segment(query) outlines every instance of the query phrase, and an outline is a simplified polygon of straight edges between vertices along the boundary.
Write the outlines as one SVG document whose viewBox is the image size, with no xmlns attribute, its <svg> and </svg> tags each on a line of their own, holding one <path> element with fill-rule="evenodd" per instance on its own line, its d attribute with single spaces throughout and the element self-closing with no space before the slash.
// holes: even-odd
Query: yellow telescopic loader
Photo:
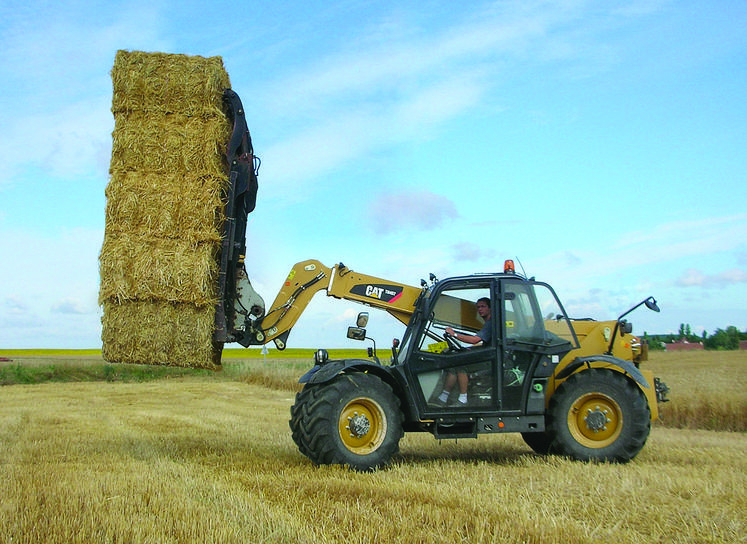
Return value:
<svg viewBox="0 0 747 544">
<path fill-rule="evenodd" d="M 316 464 L 343 464 L 360 471 L 385 466 L 396 452 L 404 432 L 430 432 L 438 439 L 475 437 L 479 434 L 518 432 L 534 451 L 582 460 L 626 462 L 636 456 L 649 436 L 651 422 L 658 418 L 658 402 L 666 402 L 667 386 L 640 365 L 647 360 L 647 346 L 632 334 L 632 324 L 623 318 L 641 305 L 658 312 L 656 301 L 650 296 L 611 322 L 569 318 L 551 286 L 516 272 L 512 262 L 507 260 L 502 272 L 421 281 L 419 288 L 355 272 L 341 263 L 330 268 L 313 259 L 295 264 L 269 308 L 251 286 L 245 267 L 247 214 L 254 209 L 257 190 L 257 165 L 239 96 L 227 89 L 224 100 L 235 128 L 227 152 L 230 173 L 214 339 L 216 343 L 237 342 L 244 346 L 263 345 L 271 341 L 282 351 L 292 327 L 317 291 L 386 311 L 407 326 L 384 363 L 370 347 L 368 358 L 333 360 L 323 348 L 316 352 L 313 366 L 299 381 L 304 384 L 291 409 L 290 428 L 299 450 Z M 363 312 L 347 335 L 351 339 L 365 340 L 368 314 Z M 478 300 L 489 308 L 486 319 L 475 310 Z"/>
</svg>

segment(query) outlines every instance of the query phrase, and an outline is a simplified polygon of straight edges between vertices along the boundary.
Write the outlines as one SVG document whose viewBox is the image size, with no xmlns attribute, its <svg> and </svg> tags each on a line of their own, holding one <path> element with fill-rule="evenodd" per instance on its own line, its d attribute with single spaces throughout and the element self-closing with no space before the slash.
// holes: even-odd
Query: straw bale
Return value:
<svg viewBox="0 0 747 544">
<path fill-rule="evenodd" d="M 119 301 L 154 300 L 174 302 L 188 302 L 199 306 L 214 305 L 217 301 L 215 293 L 219 267 L 218 262 L 220 244 L 177 238 L 162 238 L 125 233 L 105 235 L 100 257 L 100 301 L 108 300 Z"/>
<path fill-rule="evenodd" d="M 223 111 L 222 92 L 231 85 L 221 59 L 152 53 L 119 51 L 112 70 L 113 92 L 112 106 L 115 122 L 106 209 L 105 234 L 100 256 L 100 303 L 103 307 L 102 334 L 104 358 L 112 362 L 170 365 L 213 368 L 220 364 L 220 347 L 212 343 L 225 193 L 228 184 L 225 148 L 232 128 Z"/>
<path fill-rule="evenodd" d="M 112 73 L 113 91 L 112 112 L 116 114 L 122 112 L 137 111 L 155 113 L 180 113 L 192 116 L 222 116 L 222 93 L 224 89 L 232 87 L 220 57 L 204 57 L 173 54 L 124 51 L 120 50 L 116 55 Z"/>
<path fill-rule="evenodd" d="M 189 304 L 138 301 L 121 303 L 105 301 L 103 305 L 102 332 L 103 347 L 102 352 L 104 359 L 112 363 L 153 364 L 197 368 L 218 369 L 220 364 L 220 347 L 213 344 L 212 339 L 214 312 L 213 307 L 199 307 Z"/>
<path fill-rule="evenodd" d="M 222 176 L 174 173 L 170 175 L 132 172 L 124 172 L 112 177 L 106 189 L 106 231 L 113 233 L 129 233 L 138 232 L 164 238 L 187 238 L 202 241 L 218 241 L 219 233 L 224 220 L 223 207 L 223 194 L 226 178 Z"/>
<path fill-rule="evenodd" d="M 221 174 L 226 171 L 225 154 L 225 144 L 230 137 L 231 127 L 226 121 L 225 116 L 204 118 L 177 114 L 167 114 L 161 115 L 145 112 L 136 112 L 116 115 L 110 169 L 111 174 L 116 174 L 121 171 L 135 171 L 170 174 L 174 172 L 195 172 Z"/>
</svg>

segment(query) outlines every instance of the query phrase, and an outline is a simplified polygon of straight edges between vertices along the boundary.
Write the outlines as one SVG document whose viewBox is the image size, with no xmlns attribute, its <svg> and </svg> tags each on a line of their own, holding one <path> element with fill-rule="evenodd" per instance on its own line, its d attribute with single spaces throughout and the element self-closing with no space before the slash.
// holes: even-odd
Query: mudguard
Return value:
<svg viewBox="0 0 747 544">
<path fill-rule="evenodd" d="M 555 376 L 555 379 L 560 380 L 564 379 L 574 373 L 577 369 L 586 364 L 590 365 L 593 362 L 604 362 L 619 367 L 632 377 L 636 382 L 644 388 L 648 389 L 650 386 L 639 369 L 634 366 L 631 362 L 613 356 L 605 355 L 593 355 L 595 356 L 579 357 L 569 364 Z"/>
<path fill-rule="evenodd" d="M 379 375 L 382 368 L 381 366 L 363 359 L 351 359 L 340 361 L 331 361 L 323 365 L 316 365 L 299 379 L 299 383 L 319 384 L 328 382 L 348 368 L 354 367 L 358 370 L 365 372 L 369 368 L 373 371 L 372 374 Z"/>
</svg>

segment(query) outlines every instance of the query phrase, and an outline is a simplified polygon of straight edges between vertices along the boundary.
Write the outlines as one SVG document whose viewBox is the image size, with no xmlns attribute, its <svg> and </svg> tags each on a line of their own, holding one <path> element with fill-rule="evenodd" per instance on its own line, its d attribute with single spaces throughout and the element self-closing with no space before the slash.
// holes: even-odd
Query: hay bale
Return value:
<svg viewBox="0 0 747 544">
<path fill-rule="evenodd" d="M 216 369 L 220 364 L 221 347 L 213 344 L 214 310 L 212 306 L 198 306 L 193 304 L 138 300 L 121 302 L 103 301 L 102 336 L 102 355 L 106 361 L 136 364 L 153 364 Z"/>
<path fill-rule="evenodd" d="M 116 117 L 119 113 L 136 111 L 161 114 L 176 113 L 198 117 L 221 116 L 223 111 L 222 98 L 223 90 L 231 87 L 229 77 L 224 69 L 221 57 L 212 57 L 208 58 L 175 54 L 132 52 L 119 50 L 116 55 L 112 75 L 113 90 L 112 111 Z"/>
<path fill-rule="evenodd" d="M 223 207 L 223 190 L 227 181 L 225 176 L 207 175 L 202 176 L 182 173 L 160 174 L 133 172 L 123 172 L 113 176 L 106 190 L 106 217 L 112 234 L 137 232 L 160 238 L 184 238 L 205 241 L 218 241 L 225 217 Z"/>
<path fill-rule="evenodd" d="M 115 128 L 113 134 L 113 142 L 110 173 L 133 171 L 163 174 L 167 175 L 177 172 L 200 172 L 204 174 L 221 175 L 225 173 L 225 145 L 229 138 L 232 127 L 226 123 L 225 116 L 195 117 L 178 114 L 164 114 L 153 111 L 115 112 Z"/>
<path fill-rule="evenodd" d="M 219 242 L 202 241 L 188 237 L 184 239 L 155 237 L 139 234 L 120 233 L 105 235 L 100 256 L 100 272 L 101 278 L 100 299 L 112 301 L 163 301 L 179 303 L 189 303 L 199 306 L 214 306 L 217 301 L 215 290 L 218 274 Z"/>
<path fill-rule="evenodd" d="M 106 210 L 105 234 L 100 257 L 103 356 L 112 362 L 215 368 L 220 364 L 220 347 L 212 342 L 225 190 L 228 184 L 225 148 L 232 128 L 223 111 L 223 90 L 231 86 L 220 57 L 208 58 L 171 54 L 118 51 L 112 71 L 113 91 L 112 110 L 115 121 Z"/>
</svg>

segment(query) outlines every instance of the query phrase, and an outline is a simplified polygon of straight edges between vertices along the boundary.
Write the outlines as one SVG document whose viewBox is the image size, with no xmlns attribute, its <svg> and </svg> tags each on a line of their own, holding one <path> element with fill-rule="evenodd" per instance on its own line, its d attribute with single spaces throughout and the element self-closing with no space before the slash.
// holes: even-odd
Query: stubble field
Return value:
<svg viewBox="0 0 747 544">
<path fill-rule="evenodd" d="M 648 442 L 637 458 L 627 465 L 587 464 L 533 454 L 518 436 L 510 435 L 438 443 L 429 435 L 406 435 L 392 467 L 366 475 L 335 467 L 316 467 L 298 452 L 292 441 L 287 422 L 297 379 L 309 363 L 256 359 L 227 359 L 224 373 L 163 377 L 129 383 L 117 379 L 0 386 L 0 542 L 510 542 L 556 543 L 607 542 L 747 542 L 747 437 L 741 425 L 747 408 L 745 352 L 653 355 L 649 365 L 672 387 L 671 401 L 661 411 L 669 421 L 654 427 Z M 68 365 L 71 369 L 101 364 L 96 358 L 38 356 L 14 357 L 14 369 Z M 740 430 L 709 430 L 723 424 Z"/>
</svg>

